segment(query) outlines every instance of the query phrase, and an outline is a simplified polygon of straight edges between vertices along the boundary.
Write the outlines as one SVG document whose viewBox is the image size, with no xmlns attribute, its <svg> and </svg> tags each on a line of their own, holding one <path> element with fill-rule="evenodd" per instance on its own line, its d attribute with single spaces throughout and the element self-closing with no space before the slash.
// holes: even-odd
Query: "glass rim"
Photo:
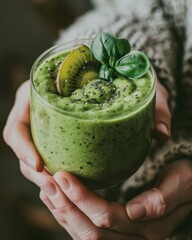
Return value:
<svg viewBox="0 0 192 240">
<path fill-rule="evenodd" d="M 89 42 L 93 40 L 92 38 L 81 38 L 83 39 L 79 39 L 67 41 L 49 48 L 42 53 L 34 62 L 30 71 L 30 82 L 33 89 L 40 101 L 48 107 L 62 114 L 64 114 L 70 117 L 75 118 L 86 120 L 100 120 L 100 117 L 94 118 L 94 114 L 92 118 L 86 117 L 80 117 L 80 113 L 79 116 L 75 115 L 70 111 L 60 108 L 48 102 L 44 97 L 40 95 L 35 86 L 34 81 L 34 77 L 35 69 L 38 64 L 41 60 L 44 57 L 53 51 L 60 48 L 63 48 L 63 51 L 71 48 L 65 48 L 64 47 L 70 44 L 72 44 L 71 49 L 76 46 L 77 46 L 81 45 L 79 44 L 81 41 L 81 44 L 87 41 L 88 42 L 89 40 Z M 101 118 L 102 121 L 106 121 L 115 120 L 120 118 L 124 118 L 132 115 L 136 112 L 141 109 L 142 105 L 143 107 L 147 101 L 154 96 L 156 92 L 157 76 L 155 70 L 153 66 L 150 61 L 150 68 L 152 75 L 153 80 L 153 84 L 150 91 L 147 96 L 144 97 L 141 102 L 140 102 L 129 112 L 130 111 L 123 111 L 128 113 L 126 114 L 118 117 L 118 113 L 116 117 L 112 119 L 108 118 L 108 119 Z M 54 53 L 59 53 L 60 51 L 56 52 Z M 41 65 L 37 66 L 40 67 L 40 66 Z"/>
</svg>

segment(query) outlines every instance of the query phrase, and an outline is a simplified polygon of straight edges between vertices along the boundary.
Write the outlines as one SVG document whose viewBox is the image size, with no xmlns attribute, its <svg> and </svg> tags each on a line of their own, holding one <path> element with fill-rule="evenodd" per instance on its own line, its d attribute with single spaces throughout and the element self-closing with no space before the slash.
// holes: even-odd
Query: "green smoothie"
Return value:
<svg viewBox="0 0 192 240">
<path fill-rule="evenodd" d="M 101 188 L 114 185 L 120 183 L 134 173 L 141 165 L 146 158 L 150 149 L 154 124 L 155 88 L 155 74 L 151 66 L 145 75 L 135 80 L 127 78 L 119 74 L 115 77 L 114 81 L 107 81 L 97 78 L 93 79 L 82 87 L 75 90 L 70 95 L 64 97 L 58 94 L 55 82 L 59 67 L 62 62 L 68 55 L 72 48 L 81 44 L 76 42 L 71 48 L 70 44 L 53 48 L 42 55 L 37 61 L 32 69 L 31 96 L 31 129 L 34 142 L 47 168 L 51 174 L 61 170 L 67 171 L 77 176 L 86 184 L 94 188 Z"/>
</svg>

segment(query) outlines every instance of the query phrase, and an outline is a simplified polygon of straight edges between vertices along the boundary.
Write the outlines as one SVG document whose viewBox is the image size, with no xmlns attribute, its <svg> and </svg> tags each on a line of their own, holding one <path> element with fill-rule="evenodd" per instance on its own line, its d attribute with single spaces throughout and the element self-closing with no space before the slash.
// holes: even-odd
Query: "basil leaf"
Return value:
<svg viewBox="0 0 192 240">
<path fill-rule="evenodd" d="M 107 33 L 103 32 L 99 34 L 98 35 L 93 41 L 91 47 L 94 57 L 101 63 L 104 65 L 108 66 L 115 67 L 116 61 L 122 57 L 129 52 L 130 52 L 131 48 L 130 43 L 125 39 L 119 39 L 114 35 Z"/>
<path fill-rule="evenodd" d="M 129 52 L 130 52 L 131 48 L 130 43 L 125 39 L 119 39 L 117 38 L 113 35 L 109 34 L 105 34 L 104 36 L 103 34 L 103 43 L 105 40 L 105 45 L 106 51 L 108 55 L 109 59 L 109 66 L 114 67 L 118 59 L 119 59 Z"/>
<path fill-rule="evenodd" d="M 102 65 L 100 70 L 99 77 L 101 79 L 107 80 L 109 81 L 113 81 L 115 79 L 116 75 L 116 73 L 114 69 L 106 66 L 104 65 Z"/>
<path fill-rule="evenodd" d="M 117 52 L 118 54 L 116 60 L 118 60 L 125 55 L 131 51 L 131 46 L 128 40 L 126 39 L 117 39 L 117 46 L 116 44 L 117 48 Z"/>
<path fill-rule="evenodd" d="M 148 59 L 146 55 L 143 53 L 139 51 L 133 50 L 135 51 L 132 51 L 117 61 L 116 64 L 115 68 L 118 73 L 129 78 L 139 78 L 143 76 L 148 71 L 150 64 Z"/>
<path fill-rule="evenodd" d="M 96 38 L 92 41 L 91 48 L 92 52 L 94 56 L 100 63 L 105 65 L 109 65 L 109 56 L 108 56 L 106 43 L 107 39 L 106 33 L 101 33 L 96 36 Z"/>
</svg>

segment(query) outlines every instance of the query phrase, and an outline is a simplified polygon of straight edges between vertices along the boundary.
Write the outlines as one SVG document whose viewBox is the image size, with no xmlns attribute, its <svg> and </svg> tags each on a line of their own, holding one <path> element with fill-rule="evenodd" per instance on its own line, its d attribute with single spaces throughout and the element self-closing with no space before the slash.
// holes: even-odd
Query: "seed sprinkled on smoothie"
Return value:
<svg viewBox="0 0 192 240">
<path fill-rule="evenodd" d="M 33 81 L 37 90 L 43 98 L 53 105 L 68 112 L 75 117 L 81 114 L 81 117 L 101 119 L 115 118 L 133 110 L 141 100 L 148 96 L 153 84 L 152 77 L 152 72 L 149 66 L 149 62 L 144 53 L 133 51 L 129 42 L 124 39 L 119 39 L 113 35 L 108 33 L 99 33 L 92 42 L 91 48 L 84 45 L 63 52 L 48 59 L 41 65 L 36 73 L 39 76 Z M 97 49 L 100 49 L 100 55 L 97 50 Z M 111 51 L 112 46 L 115 48 Z M 110 41 L 105 41 L 107 39 Z"/>
</svg>

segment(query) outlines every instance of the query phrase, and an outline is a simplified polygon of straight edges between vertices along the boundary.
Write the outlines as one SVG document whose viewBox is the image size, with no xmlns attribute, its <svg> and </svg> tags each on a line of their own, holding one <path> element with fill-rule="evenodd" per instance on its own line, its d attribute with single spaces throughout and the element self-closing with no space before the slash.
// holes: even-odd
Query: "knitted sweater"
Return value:
<svg viewBox="0 0 192 240">
<path fill-rule="evenodd" d="M 172 138 L 165 143 L 157 144 L 152 149 L 146 161 L 138 171 L 118 188 L 106 191 L 106 198 L 111 199 L 115 199 L 124 202 L 138 193 L 155 181 L 161 169 L 168 163 L 181 159 L 192 159 L 192 63 L 192 0 L 101 0 L 93 0 L 96 8 L 80 18 L 71 26 L 66 30 L 61 32 L 60 38 L 57 43 L 61 43 L 70 40 L 94 37 L 98 32 L 107 31 L 117 35 L 122 38 L 127 38 L 135 48 L 143 51 L 147 54 L 155 68 L 159 79 L 169 92 L 169 104 L 172 114 Z M 181 232 L 178 238 L 178 233 L 171 239 L 192 239 L 192 216 L 189 216 L 184 232 Z"/>
</svg>

